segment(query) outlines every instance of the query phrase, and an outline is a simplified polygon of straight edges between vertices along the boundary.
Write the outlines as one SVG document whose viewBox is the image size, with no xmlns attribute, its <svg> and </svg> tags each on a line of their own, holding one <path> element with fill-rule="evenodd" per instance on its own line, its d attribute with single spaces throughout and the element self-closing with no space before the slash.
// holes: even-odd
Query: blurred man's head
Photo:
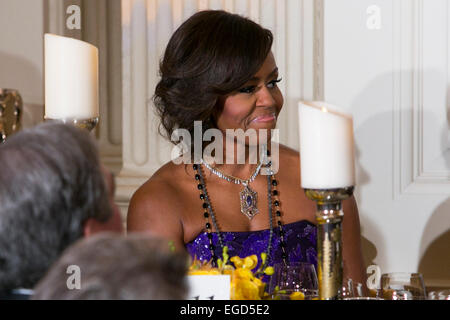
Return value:
<svg viewBox="0 0 450 320">
<path fill-rule="evenodd" d="M 62 251 L 81 237 L 103 230 L 122 231 L 122 225 L 112 205 L 112 181 L 109 189 L 110 173 L 100 165 L 96 144 L 87 132 L 72 126 L 56 123 L 45 123 L 11 136 L 5 143 L 0 145 L 0 292 L 19 287 L 32 288 L 58 257 Z"/>
<path fill-rule="evenodd" d="M 58 261 L 53 265 L 48 273 L 39 283 L 35 289 L 33 299 L 44 300 L 152 300 L 186 299 L 188 291 L 186 277 L 188 266 L 188 255 L 184 253 L 172 253 L 169 249 L 169 244 L 164 240 L 155 238 L 146 234 L 129 234 L 125 237 L 115 234 L 104 233 L 81 240 L 66 250 Z M 69 275 L 66 270 L 74 270 Z"/>
</svg>

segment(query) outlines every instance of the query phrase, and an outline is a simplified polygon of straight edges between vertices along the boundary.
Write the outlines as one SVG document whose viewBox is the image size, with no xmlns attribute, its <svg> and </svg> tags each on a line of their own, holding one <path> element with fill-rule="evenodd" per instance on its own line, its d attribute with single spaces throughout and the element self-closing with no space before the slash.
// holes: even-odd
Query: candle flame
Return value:
<svg viewBox="0 0 450 320">
<path fill-rule="evenodd" d="M 329 110 L 325 107 L 323 107 L 322 106 L 321 111 L 327 113 L 328 111 Z"/>
</svg>

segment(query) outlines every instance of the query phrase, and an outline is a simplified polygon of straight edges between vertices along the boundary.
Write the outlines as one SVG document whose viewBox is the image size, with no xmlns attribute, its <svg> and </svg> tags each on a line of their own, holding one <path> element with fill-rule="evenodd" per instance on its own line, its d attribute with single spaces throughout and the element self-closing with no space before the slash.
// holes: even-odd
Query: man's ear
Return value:
<svg viewBox="0 0 450 320">
<path fill-rule="evenodd" d="M 88 218 L 84 224 L 83 229 L 83 233 L 84 237 L 88 237 L 100 232 L 110 232 L 123 233 L 123 226 L 120 215 L 118 209 L 116 209 L 110 219 L 104 222 L 101 222 L 93 218 Z"/>
<path fill-rule="evenodd" d="M 94 219 L 90 218 L 88 218 L 85 222 L 83 228 L 83 235 L 84 237 L 88 237 L 92 236 L 95 232 L 95 225 L 96 221 Z"/>
<path fill-rule="evenodd" d="M 104 231 L 110 231 L 109 227 L 110 223 L 106 222 L 101 222 L 93 218 L 88 218 L 85 223 L 83 229 L 84 233 L 84 237 L 89 237 L 97 233 Z"/>
</svg>

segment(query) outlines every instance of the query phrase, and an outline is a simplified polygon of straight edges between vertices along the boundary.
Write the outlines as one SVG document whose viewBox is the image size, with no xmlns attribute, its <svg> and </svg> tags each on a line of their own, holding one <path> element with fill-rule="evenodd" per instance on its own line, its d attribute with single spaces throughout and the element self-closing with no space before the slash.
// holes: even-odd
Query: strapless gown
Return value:
<svg viewBox="0 0 450 320">
<path fill-rule="evenodd" d="M 309 221 L 303 220 L 288 224 L 283 225 L 284 236 L 287 256 L 288 263 L 299 262 L 313 263 L 317 271 L 317 227 Z M 242 258 L 248 256 L 255 254 L 259 257 L 261 253 L 266 252 L 270 235 L 270 229 L 246 232 L 221 232 L 223 244 L 228 247 L 228 255 L 231 257 L 236 255 Z M 191 257 L 195 257 L 202 261 L 209 261 L 212 257 L 209 247 L 209 241 L 207 232 L 203 232 L 197 236 L 194 240 L 186 244 L 186 248 Z M 278 228 L 274 228 L 272 239 L 272 247 L 268 260 L 268 267 L 282 262 L 282 250 L 280 244 L 280 236 Z M 212 240 L 215 247 L 215 253 L 217 257 L 222 257 L 222 249 L 220 245 L 217 233 L 212 233 L 213 237 Z M 264 277 L 264 281 L 268 282 L 268 277 Z"/>
</svg>

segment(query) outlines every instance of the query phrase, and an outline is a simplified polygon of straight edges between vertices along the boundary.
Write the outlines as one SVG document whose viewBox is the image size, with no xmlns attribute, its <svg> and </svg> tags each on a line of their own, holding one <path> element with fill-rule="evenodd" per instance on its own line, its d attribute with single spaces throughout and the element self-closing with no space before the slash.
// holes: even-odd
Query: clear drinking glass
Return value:
<svg viewBox="0 0 450 320">
<path fill-rule="evenodd" d="M 450 300 L 450 289 L 446 289 L 448 290 L 434 291 L 430 292 L 428 295 L 428 300 Z"/>
<path fill-rule="evenodd" d="M 381 294 L 383 299 L 390 300 L 425 300 L 427 296 L 422 274 L 418 273 L 412 273 L 400 272 L 398 273 L 387 273 L 382 275 L 380 280 L 381 286 Z"/>
<path fill-rule="evenodd" d="M 343 284 L 340 291 L 340 297 L 343 299 L 354 297 L 355 297 L 355 293 L 353 281 L 352 279 L 344 279 L 343 282 Z"/>
<path fill-rule="evenodd" d="M 364 290 L 363 284 L 359 282 L 356 282 L 350 278 L 343 280 L 343 286 L 341 287 L 340 294 L 340 298 L 343 300 L 383 300 L 383 299 L 373 296 L 371 296 L 365 293 Z"/>
<path fill-rule="evenodd" d="M 318 280 L 314 265 L 309 263 L 302 263 L 292 263 L 288 265 L 282 263 L 274 265 L 274 273 L 269 284 L 269 291 L 272 295 L 273 299 L 290 300 L 310 300 L 318 298 Z"/>
<path fill-rule="evenodd" d="M 343 298 L 343 300 L 384 300 L 384 299 L 377 297 L 346 297 L 348 298 Z"/>
</svg>

